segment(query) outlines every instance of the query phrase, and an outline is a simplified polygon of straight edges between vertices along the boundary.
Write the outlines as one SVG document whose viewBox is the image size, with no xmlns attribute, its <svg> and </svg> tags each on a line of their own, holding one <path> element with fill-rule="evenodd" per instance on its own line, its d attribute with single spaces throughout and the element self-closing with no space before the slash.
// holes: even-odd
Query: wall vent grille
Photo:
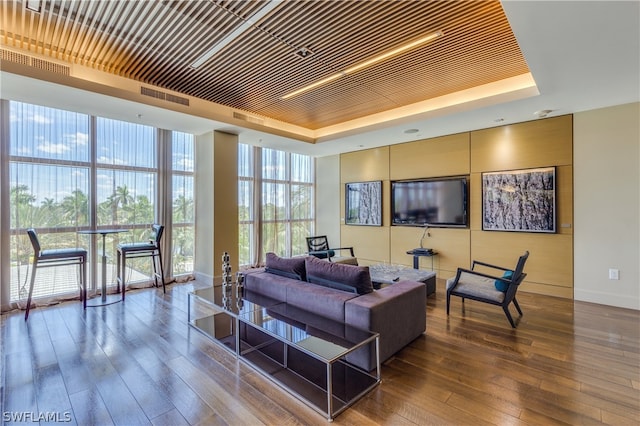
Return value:
<svg viewBox="0 0 640 426">
<path fill-rule="evenodd" d="M 25 65 L 51 72 L 64 75 L 70 75 L 70 67 L 53 62 L 36 58 L 4 49 L 0 49 L 2 59 L 19 64 Z"/>
<path fill-rule="evenodd" d="M 175 103 L 187 106 L 189 106 L 189 99 L 187 98 L 178 96 L 160 91 L 146 87 L 142 86 L 140 93 L 143 95 L 166 101 Z"/>
<path fill-rule="evenodd" d="M 261 118 L 252 116 L 238 112 L 234 111 L 233 113 L 233 117 L 247 122 L 263 125 L 265 121 Z"/>
</svg>

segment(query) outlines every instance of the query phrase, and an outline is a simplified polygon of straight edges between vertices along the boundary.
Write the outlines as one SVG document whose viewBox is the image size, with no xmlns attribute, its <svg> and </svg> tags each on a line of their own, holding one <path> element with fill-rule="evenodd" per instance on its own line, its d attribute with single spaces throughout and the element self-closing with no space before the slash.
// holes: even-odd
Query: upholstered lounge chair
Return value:
<svg viewBox="0 0 640 426">
<path fill-rule="evenodd" d="M 516 299 L 516 292 L 526 276 L 523 270 L 530 252 L 526 251 L 519 259 L 514 270 L 474 260 L 471 269 L 458 268 L 455 277 L 448 280 L 446 285 L 447 297 L 447 315 L 449 315 L 451 295 L 462 297 L 462 308 L 464 313 L 464 302 L 465 298 L 496 305 L 502 307 L 512 327 L 517 327 L 509 311 L 509 306 L 512 302 L 519 314 L 524 315 Z M 503 272 L 502 276 L 496 276 L 474 270 L 477 265 Z"/>
<path fill-rule="evenodd" d="M 350 264 L 354 265 L 358 265 L 356 256 L 355 258 L 353 247 L 330 248 L 329 245 L 327 236 L 315 236 L 306 238 L 308 249 L 308 254 L 319 258 L 328 260 L 329 262 Z M 349 251 L 350 256 L 341 256 L 340 251 Z"/>
</svg>

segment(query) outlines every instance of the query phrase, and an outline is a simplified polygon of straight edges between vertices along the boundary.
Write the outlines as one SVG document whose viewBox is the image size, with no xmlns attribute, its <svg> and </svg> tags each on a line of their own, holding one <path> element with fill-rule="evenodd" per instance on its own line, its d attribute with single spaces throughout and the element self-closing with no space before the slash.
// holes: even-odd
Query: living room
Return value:
<svg viewBox="0 0 640 426">
<path fill-rule="evenodd" d="M 2 98 L 60 106 L 74 102 L 89 112 L 107 108 L 104 114 L 119 118 L 126 109 L 179 130 L 192 130 L 196 136 L 196 275 L 205 280 L 218 275 L 220 253 L 226 251 L 237 260 L 237 190 L 234 179 L 238 143 L 250 142 L 315 156 L 315 231 L 336 246 L 353 246 L 361 265 L 380 263 L 410 265 L 412 259 L 405 251 L 419 247 L 423 228 L 391 225 L 391 183 L 403 180 L 463 176 L 469 179 L 469 225 L 461 229 L 432 227 L 422 242 L 439 253 L 434 259 L 421 259 L 421 268 L 436 270 L 439 279 L 436 297 L 427 299 L 427 334 L 383 368 L 383 380 L 391 382 L 335 420 L 358 423 L 454 423 L 523 421 L 572 422 L 595 420 L 605 423 L 632 422 L 638 386 L 633 363 L 637 358 L 637 314 L 640 304 L 639 146 L 637 2 L 546 5 L 552 9 L 504 3 L 505 9 L 541 95 L 484 106 L 477 104 L 428 112 L 418 122 L 397 122 L 386 131 L 367 126 L 360 132 L 346 132 L 336 140 L 294 141 L 286 131 L 263 132 L 254 122 L 241 129 L 238 122 L 211 124 L 221 116 L 203 111 L 207 106 L 193 99 L 193 117 L 183 109 L 142 98 L 129 80 L 96 71 L 97 79 L 86 78 L 93 70 L 76 67 L 84 73 L 65 78 L 3 62 Z M 139 313 L 126 315 L 154 331 L 149 338 L 139 326 L 132 326 L 134 333 L 148 344 L 161 342 L 164 331 L 153 323 L 153 304 L 166 317 L 160 321 L 181 348 L 174 353 L 166 342 L 150 347 L 175 357 L 168 368 L 192 387 L 185 391 L 199 403 L 216 405 L 188 418 L 188 423 L 224 421 L 228 423 L 255 420 L 276 424 L 279 414 L 300 423 L 318 423 L 320 418 L 266 384 L 200 337 L 183 338 L 176 324 L 185 313 L 172 305 L 186 305 L 186 292 L 176 285 L 164 301 L 142 291 L 129 299 Z M 554 166 L 557 179 L 557 220 L 555 232 L 546 234 L 485 231 L 482 226 L 482 173 L 526 169 Z M 454 275 L 457 267 L 468 267 L 474 258 L 511 266 L 523 251 L 529 249 L 528 278 L 519 291 L 525 315 L 513 333 L 501 312 L 468 303 L 466 315 L 455 304 L 449 321 L 443 312 L 444 280 Z M 608 349 L 626 353 L 625 362 L 597 350 L 594 360 L 613 359 L 622 365 L 599 370 L 592 362 L 562 363 L 560 369 L 592 370 L 591 379 L 571 381 L 565 374 L 535 379 L 529 362 L 543 356 L 558 362 L 572 357 L 558 348 L 570 341 L 559 343 L 552 337 L 556 329 L 579 340 L 589 322 L 598 323 L 587 339 L 598 339 L 609 332 L 625 344 Z M 480 402 L 495 406 L 476 393 L 479 379 L 466 370 L 484 366 L 465 358 L 465 376 L 474 392 L 455 386 L 455 371 L 437 352 L 463 354 L 466 338 L 484 361 L 496 356 L 489 346 L 502 346 L 505 352 L 496 357 L 515 368 L 520 364 L 531 377 L 513 377 L 499 368 L 490 369 L 494 383 L 486 393 L 496 399 L 499 385 L 507 386 L 506 407 L 496 407 L 501 416 L 484 412 L 475 418 L 464 409 L 481 411 Z M 345 184 L 372 181 L 382 182 L 382 224 L 378 227 L 345 225 Z M 46 321 L 80 334 L 82 325 L 65 318 L 80 315 L 80 309 L 38 309 L 28 325 L 35 334 L 47 329 Z M 114 341 L 111 332 L 125 326 L 113 321 L 120 308 L 108 308 L 103 331 L 116 343 L 115 353 L 100 354 L 98 360 L 123 366 L 124 352 L 137 346 L 132 340 Z M 555 395 L 572 395 L 569 388 L 584 388 L 586 396 L 564 413 L 556 404 L 546 412 L 545 403 Z M 609 68 L 605 76 L 585 83 L 577 73 L 566 73 L 560 64 L 573 61 L 583 68 Z M 112 422 L 126 424 L 130 417 L 114 415 L 105 388 L 92 392 L 80 385 L 72 390 L 100 396 L 100 413 L 110 413 Z M 585 28 L 559 40 L 550 28 L 569 26 L 570 16 L 583 16 Z M 254 383 L 252 390 L 231 396 L 220 388 L 238 385 L 224 371 L 241 371 L 243 384 Z M 73 333 L 52 330 L 52 346 L 60 352 Z M 437 365 L 446 366 L 448 381 L 429 367 L 411 368 L 435 357 Z M 451 391 L 426 395 L 418 390 L 430 380 Z M 518 404 L 518 387 L 533 395 L 537 405 Z M 3 344 L 3 374 L 9 355 L 14 366 L 19 352 Z M 523 341 L 535 342 L 525 356 L 511 358 Z M 571 55 L 566 53 L 576 40 L 593 47 L 596 54 L 583 48 Z M 197 349 L 198 368 L 186 361 L 190 344 Z M 90 376 L 101 367 L 79 356 L 74 361 L 90 367 Z M 278 413 L 260 416 L 248 406 L 259 400 L 258 407 Z M 154 371 L 145 365 L 143 381 L 150 390 Z M 66 389 L 74 409 L 82 405 L 79 394 Z M 197 368 L 217 370 L 216 380 L 205 375 L 199 379 Z M 190 410 L 167 396 L 181 418 Z M 67 362 L 61 366 L 63 381 L 74 380 Z M 392 383 L 395 379 L 419 396 L 410 396 Z M 133 388 L 136 379 L 122 372 L 126 386 Z M 268 403 L 256 395 L 256 389 L 273 397 Z M 586 16 L 571 7 L 592 7 Z M 159 356 L 148 355 L 154 366 L 163 362 Z M 598 398 L 590 399 L 589 387 L 597 388 Z M 7 306 L 6 291 L 1 291 L 0 305 Z M 34 348 L 34 359 L 47 350 Z M 539 368 L 553 370 L 555 363 L 550 362 Z M 0 240 L 8 238 L 5 229 L 0 228 Z M 577 328 L 575 336 L 561 324 Z M 613 381 L 600 378 L 608 373 L 616 377 Z M 622 326 L 610 318 L 626 318 Z M 597 414 L 588 409 L 589 402 L 598 408 Z M 215 392 L 222 392 L 224 401 L 216 400 Z M 451 406 L 459 417 L 444 412 Z M 145 392 L 132 392 L 138 401 Z M 610 270 L 618 271 L 617 279 L 610 277 Z M 598 36 L 592 28 L 606 28 Z M 589 356 L 578 350 L 576 358 Z M 604 394 L 612 390 L 612 402 Z M 153 419 L 146 411 L 141 419 Z M 105 90 L 107 80 L 115 86 Z"/>
</svg>

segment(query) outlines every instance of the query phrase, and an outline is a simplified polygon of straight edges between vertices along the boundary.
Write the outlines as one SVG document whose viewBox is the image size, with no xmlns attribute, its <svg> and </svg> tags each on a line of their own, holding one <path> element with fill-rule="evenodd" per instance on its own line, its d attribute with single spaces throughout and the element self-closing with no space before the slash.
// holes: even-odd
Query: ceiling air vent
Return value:
<svg viewBox="0 0 640 426">
<path fill-rule="evenodd" d="M 244 121 L 256 124 L 263 125 L 265 121 L 261 118 L 252 116 L 238 112 L 234 111 L 233 113 L 233 117 Z"/>
<path fill-rule="evenodd" d="M 3 49 L 0 49 L 2 59 L 5 60 L 16 63 L 29 66 L 47 71 L 65 75 L 70 75 L 70 67 L 53 62 L 40 59 Z"/>
<path fill-rule="evenodd" d="M 187 98 L 178 96 L 153 89 L 146 87 L 141 87 L 140 93 L 143 95 L 166 101 L 175 103 L 180 104 L 185 106 L 189 106 L 189 99 Z"/>
</svg>

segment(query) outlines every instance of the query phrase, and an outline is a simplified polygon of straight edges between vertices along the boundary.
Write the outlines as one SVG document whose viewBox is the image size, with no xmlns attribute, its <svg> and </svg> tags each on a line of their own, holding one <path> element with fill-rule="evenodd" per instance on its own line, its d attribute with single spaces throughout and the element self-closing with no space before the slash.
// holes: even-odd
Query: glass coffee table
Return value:
<svg viewBox="0 0 640 426">
<path fill-rule="evenodd" d="M 212 286 L 194 290 L 188 294 L 188 323 L 213 341 L 230 350 L 237 356 L 238 352 L 238 315 L 247 312 L 280 303 L 271 299 L 257 296 L 252 297 L 250 302 L 244 297 L 243 290 L 239 291 L 235 282 L 228 286 L 223 286 L 216 277 Z"/>
<path fill-rule="evenodd" d="M 272 299 L 242 290 L 238 291 L 237 283 L 225 286 L 217 282 L 212 286 L 192 291 L 188 295 L 188 323 L 213 341 L 223 346 L 244 362 L 324 416 L 330 421 L 380 383 L 379 334 L 327 319 Z M 371 371 L 365 371 L 350 363 L 349 359 L 369 360 L 373 355 L 375 368 Z"/>
<path fill-rule="evenodd" d="M 330 421 L 380 383 L 379 334 L 357 328 L 321 317 L 280 302 L 269 307 L 257 307 L 238 314 L 240 358 L 325 417 Z M 348 362 L 351 357 L 368 357 L 375 353 L 375 370 L 365 371 Z"/>
</svg>

